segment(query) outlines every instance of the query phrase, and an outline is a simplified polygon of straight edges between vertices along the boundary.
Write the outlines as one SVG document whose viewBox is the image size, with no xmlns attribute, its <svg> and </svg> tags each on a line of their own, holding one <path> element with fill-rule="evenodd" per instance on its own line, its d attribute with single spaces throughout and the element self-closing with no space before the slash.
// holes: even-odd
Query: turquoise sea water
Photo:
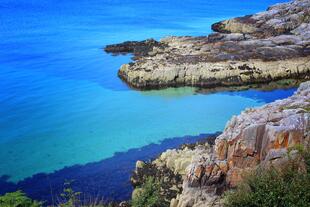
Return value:
<svg viewBox="0 0 310 207">
<path fill-rule="evenodd" d="M 49 173 L 69 166 L 97 161 L 111 157 L 116 152 L 125 152 L 130 149 L 142 147 L 151 143 L 157 143 L 166 138 L 187 135 L 197 135 L 201 133 L 211 133 L 222 130 L 230 117 L 247 107 L 258 106 L 271 101 L 291 95 L 294 90 L 280 90 L 268 92 L 260 92 L 254 91 L 217 93 L 205 95 L 196 93 L 194 88 L 172 88 L 163 90 L 142 92 L 129 89 L 117 76 L 117 71 L 121 64 L 129 62 L 130 56 L 111 56 L 103 52 L 104 45 L 130 40 L 140 40 L 152 37 L 158 39 L 167 35 L 205 35 L 211 32 L 210 27 L 211 23 L 230 17 L 249 14 L 266 9 L 270 5 L 282 0 L 262 0 L 256 1 L 234 0 L 199 0 L 195 1 L 185 0 L 155 0 L 83 0 L 77 1 L 41 0 L 2 0 L 0 6 L 0 174 L 9 176 L 9 181 L 17 182 L 38 173 Z"/>
</svg>

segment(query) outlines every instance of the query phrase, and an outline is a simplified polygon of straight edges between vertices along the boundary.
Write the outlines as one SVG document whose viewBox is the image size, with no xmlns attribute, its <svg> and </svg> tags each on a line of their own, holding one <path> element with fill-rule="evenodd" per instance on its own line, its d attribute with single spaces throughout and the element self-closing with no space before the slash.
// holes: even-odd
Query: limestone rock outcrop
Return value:
<svg viewBox="0 0 310 207">
<path fill-rule="evenodd" d="M 217 137 L 211 154 L 193 158 L 193 162 L 187 167 L 187 176 L 184 180 L 182 193 L 171 201 L 171 207 L 221 206 L 219 195 L 228 188 L 234 187 L 242 180 L 245 173 L 254 169 L 258 166 L 266 167 L 272 165 L 280 165 L 288 160 L 287 153 L 289 148 L 299 144 L 310 146 L 310 81 L 302 83 L 293 96 L 283 100 L 279 100 L 261 107 L 247 109 L 237 116 L 231 118 L 222 134 Z"/>
<path fill-rule="evenodd" d="M 236 18 L 216 23 L 212 27 L 216 32 L 208 36 L 196 37 L 167 37 L 158 42 L 154 40 L 148 40 L 140 42 L 128 42 L 107 46 L 105 50 L 112 53 L 123 52 L 134 52 L 134 62 L 121 66 L 118 75 L 134 88 L 146 89 L 176 86 L 195 86 L 208 88 L 238 86 L 259 83 L 267 83 L 275 80 L 296 78 L 305 80 L 310 79 L 310 0 L 296 0 L 291 2 L 279 4 L 269 7 L 267 11 L 243 17 Z"/>
</svg>

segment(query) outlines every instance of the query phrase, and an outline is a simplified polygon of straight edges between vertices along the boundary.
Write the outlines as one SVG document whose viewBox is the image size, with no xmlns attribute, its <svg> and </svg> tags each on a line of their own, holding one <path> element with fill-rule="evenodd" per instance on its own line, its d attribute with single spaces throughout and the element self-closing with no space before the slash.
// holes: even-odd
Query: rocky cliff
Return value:
<svg viewBox="0 0 310 207">
<path fill-rule="evenodd" d="M 175 189 L 174 197 L 171 201 L 171 207 L 190 207 L 221 206 L 220 195 L 226 190 L 235 186 L 243 179 L 243 175 L 259 166 L 280 165 L 287 160 L 287 150 L 297 144 L 310 145 L 310 81 L 301 84 L 293 96 L 283 100 L 279 100 L 261 107 L 247 109 L 237 116 L 232 117 L 222 133 L 216 137 L 214 145 L 207 143 L 201 143 L 190 147 L 186 147 L 176 150 L 169 150 L 163 154 L 151 164 L 158 170 L 165 168 L 170 170 L 169 177 L 179 176 L 180 180 L 171 184 L 168 189 Z M 136 173 L 144 168 L 137 166 Z M 161 174 L 160 177 L 164 178 L 168 174 Z M 172 199 L 171 195 L 165 199 Z M 182 188 L 179 184 L 183 181 Z"/>
<path fill-rule="evenodd" d="M 209 88 L 235 86 L 257 83 L 267 83 L 271 81 L 291 78 L 304 79 L 310 79 L 310 0 L 296 0 L 288 3 L 277 4 L 268 8 L 268 10 L 257 14 L 236 18 L 216 23 L 212 27 L 215 32 L 208 36 L 196 37 L 167 37 L 158 42 L 152 39 L 139 42 L 132 41 L 114 45 L 106 46 L 105 51 L 113 53 L 123 53 L 130 52 L 134 54 L 134 62 L 123 65 L 119 71 L 119 76 L 133 87 L 143 89 L 157 88 L 173 86 L 196 86 Z"/>
<path fill-rule="evenodd" d="M 251 109 L 247 109 L 237 116 L 234 116 L 227 124 L 223 133 L 216 138 L 213 153 L 200 158 L 198 162 L 194 161 L 187 167 L 187 177 L 184 181 L 182 194 L 175 199 L 172 206 L 208 206 L 206 203 L 210 205 L 217 199 L 217 195 L 221 194 L 223 190 L 236 186 L 242 180 L 242 176 L 248 171 L 255 169 L 257 166 L 280 165 L 287 160 L 287 150 L 297 144 L 309 145 L 310 141 L 310 82 L 304 82 L 299 88 L 295 94 L 289 98 L 271 103 L 259 108 Z"/>
</svg>

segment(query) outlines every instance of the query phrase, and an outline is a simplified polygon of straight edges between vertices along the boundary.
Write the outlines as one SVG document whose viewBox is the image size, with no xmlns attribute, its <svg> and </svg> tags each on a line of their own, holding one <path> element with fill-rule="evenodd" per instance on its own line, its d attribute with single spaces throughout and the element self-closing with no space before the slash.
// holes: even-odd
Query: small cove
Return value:
<svg viewBox="0 0 310 207">
<path fill-rule="evenodd" d="M 152 37 L 158 39 L 167 35 L 205 35 L 211 32 L 210 25 L 218 20 L 252 13 L 263 10 L 270 5 L 282 1 L 274 0 L 264 0 L 257 2 L 245 2 L 241 0 L 225 1 L 181 1 L 119 1 L 102 0 L 78 1 L 43 1 L 5 0 L 0 7 L 1 28 L 0 37 L 0 139 L 0 176 L 5 176 L 5 181 L 1 188 L 1 193 L 11 189 L 8 183 L 29 182 L 26 186 L 31 186 L 31 176 L 41 173 L 51 174 L 58 170 L 62 170 L 73 166 L 99 162 L 114 157 L 116 153 L 126 153 L 133 149 L 138 149 L 154 144 L 158 144 L 170 137 L 194 136 L 203 133 L 211 133 L 222 131 L 229 118 L 246 108 L 258 106 L 291 95 L 295 89 L 260 92 L 253 90 L 237 92 L 222 92 L 210 94 L 198 94 L 195 88 L 173 88 L 156 91 L 137 91 L 129 89 L 117 76 L 117 71 L 121 64 L 129 62 L 131 56 L 110 56 L 102 51 L 103 45 L 130 40 L 140 40 Z M 167 148 L 176 146 L 172 144 L 161 148 L 154 155 Z M 92 188 L 103 188 L 99 185 Z M 103 175 L 100 183 L 104 183 Z M 106 162 L 102 162 L 105 168 Z"/>
</svg>

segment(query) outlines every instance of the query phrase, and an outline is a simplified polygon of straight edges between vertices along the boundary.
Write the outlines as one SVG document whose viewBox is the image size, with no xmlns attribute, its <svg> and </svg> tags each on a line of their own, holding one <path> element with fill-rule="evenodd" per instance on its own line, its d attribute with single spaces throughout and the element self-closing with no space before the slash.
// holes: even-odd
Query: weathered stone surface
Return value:
<svg viewBox="0 0 310 207">
<path fill-rule="evenodd" d="M 258 13 L 254 15 L 250 15 L 242 17 L 232 19 L 220 22 L 212 25 L 213 30 L 218 32 L 231 33 L 241 33 L 250 34 L 262 38 L 281 35 L 282 34 L 290 34 L 290 32 L 298 27 L 303 23 L 310 23 L 310 9 L 308 0 L 296 0 L 291 2 L 282 4 L 277 4 L 273 6 L 269 7 L 267 11 Z"/>
<path fill-rule="evenodd" d="M 215 87 L 227 87 L 244 85 L 256 83 L 267 83 L 274 80 L 294 78 L 305 79 L 310 79 L 310 0 L 296 0 L 288 3 L 278 4 L 271 7 L 266 11 L 253 15 L 231 19 L 214 24 L 213 30 L 220 32 L 201 37 L 168 37 L 157 42 L 153 40 L 138 42 L 127 42 L 106 47 L 106 51 L 113 52 L 133 52 L 135 62 L 123 65 L 119 71 L 118 75 L 130 85 L 136 88 L 145 89 L 175 86 L 194 86 L 210 88 Z"/>
<path fill-rule="evenodd" d="M 209 144 L 214 144 L 215 136 L 211 136 L 205 139 L 193 144 L 186 144 L 182 145 L 179 149 L 174 149 L 168 150 L 164 152 L 156 159 L 151 162 L 147 162 L 139 161 L 136 162 L 136 168 L 131 178 L 131 182 L 135 189 L 133 192 L 132 197 L 135 197 L 140 190 L 140 186 L 145 182 L 147 177 L 152 177 L 161 182 L 161 194 L 163 199 L 169 202 L 173 198 L 175 198 L 178 194 L 182 192 L 183 179 L 185 179 L 187 170 L 192 162 L 194 162 L 196 158 L 199 159 L 206 159 L 211 152 L 211 145 Z"/>
<path fill-rule="evenodd" d="M 247 109 L 237 116 L 233 116 L 227 124 L 223 133 L 219 135 L 215 141 L 215 145 L 210 154 L 194 158 L 187 171 L 187 176 L 183 183 L 183 192 L 179 195 L 171 202 L 171 206 L 178 207 L 185 206 L 189 207 L 196 206 L 214 206 L 214 202 L 220 206 L 221 204 L 219 195 L 228 188 L 234 187 L 242 180 L 244 175 L 258 166 L 270 166 L 270 164 L 279 166 L 288 160 L 287 153 L 289 148 L 297 144 L 310 144 L 310 81 L 301 84 L 299 88 L 294 95 L 286 99 L 276 101 L 258 108 Z"/>
</svg>

